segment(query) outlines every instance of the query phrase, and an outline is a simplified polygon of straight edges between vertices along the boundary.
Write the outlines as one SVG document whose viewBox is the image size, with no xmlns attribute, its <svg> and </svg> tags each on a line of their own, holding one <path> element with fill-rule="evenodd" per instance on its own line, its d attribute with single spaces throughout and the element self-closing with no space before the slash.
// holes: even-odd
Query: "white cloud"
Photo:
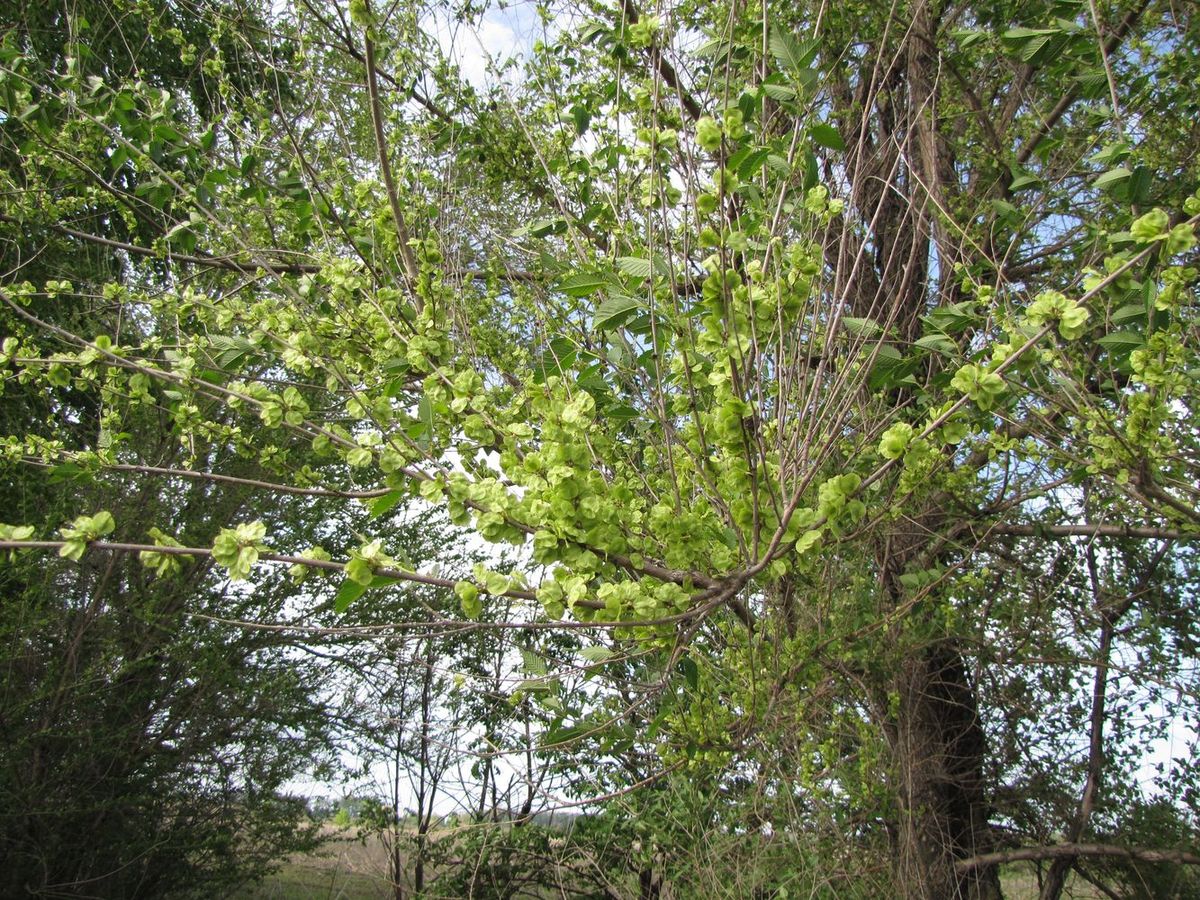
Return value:
<svg viewBox="0 0 1200 900">
<path fill-rule="evenodd" d="M 496 78 L 488 69 L 501 67 L 510 60 L 521 60 L 528 55 L 534 42 L 542 35 L 541 25 L 534 7 L 529 4 L 518 4 L 501 9 L 492 9 L 477 23 L 466 23 L 447 19 L 440 9 L 422 20 L 422 27 L 435 37 L 446 56 L 458 65 L 465 81 L 481 89 L 495 83 Z"/>
</svg>

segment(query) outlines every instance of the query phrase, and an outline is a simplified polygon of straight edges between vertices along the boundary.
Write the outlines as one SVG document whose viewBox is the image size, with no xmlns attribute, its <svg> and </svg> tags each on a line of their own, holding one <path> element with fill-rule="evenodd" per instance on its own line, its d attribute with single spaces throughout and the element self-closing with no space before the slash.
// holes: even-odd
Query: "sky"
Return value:
<svg viewBox="0 0 1200 900">
<path fill-rule="evenodd" d="M 465 79 L 477 88 L 487 87 L 496 80 L 489 72 L 489 63 L 499 66 L 509 60 L 523 58 L 544 32 L 534 2 L 519 2 L 503 7 L 491 6 L 477 25 L 454 21 L 441 9 L 433 11 L 425 17 L 421 25 L 436 37 L 442 49 L 450 59 L 458 64 Z"/>
</svg>

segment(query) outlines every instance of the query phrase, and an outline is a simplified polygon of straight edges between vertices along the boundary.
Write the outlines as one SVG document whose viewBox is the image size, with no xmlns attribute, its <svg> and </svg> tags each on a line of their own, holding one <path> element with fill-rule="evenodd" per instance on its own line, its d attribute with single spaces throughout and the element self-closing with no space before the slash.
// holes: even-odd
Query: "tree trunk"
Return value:
<svg viewBox="0 0 1200 900">
<path fill-rule="evenodd" d="M 662 882 L 660 877 L 656 877 L 652 867 L 647 867 L 639 870 L 639 896 L 640 900 L 657 900 L 661 895 Z"/>
<path fill-rule="evenodd" d="M 897 766 L 900 819 L 896 834 L 897 895 L 920 900 L 998 900 L 1002 896 L 995 866 L 957 874 L 955 861 L 993 850 L 983 787 L 982 763 L 985 745 L 974 694 L 962 658 L 950 643 L 942 642 L 914 653 L 902 666 L 895 683 L 900 707 L 893 735 L 893 750 Z"/>
</svg>

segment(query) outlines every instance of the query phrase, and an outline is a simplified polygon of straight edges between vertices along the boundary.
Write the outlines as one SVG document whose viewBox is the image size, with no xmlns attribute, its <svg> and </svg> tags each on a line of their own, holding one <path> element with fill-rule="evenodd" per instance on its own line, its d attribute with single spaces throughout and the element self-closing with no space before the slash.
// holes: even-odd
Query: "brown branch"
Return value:
<svg viewBox="0 0 1200 900">
<path fill-rule="evenodd" d="M 1088 537 L 1108 537 L 1190 541 L 1200 540 L 1200 532 L 1188 532 L 1168 528 L 1085 523 L 1076 525 L 997 525 L 988 529 L 990 534 L 1043 537 L 1069 537 L 1073 536 Z"/>
<path fill-rule="evenodd" d="M 1056 845 L 1021 848 L 978 855 L 955 863 L 955 870 L 961 873 L 975 869 L 1013 862 L 1068 858 L 1075 859 L 1082 857 L 1097 858 L 1119 858 L 1131 861 L 1172 863 L 1182 865 L 1200 865 L 1200 856 L 1186 851 L 1123 847 L 1118 845 L 1089 843 L 1069 843 Z"/>
<path fill-rule="evenodd" d="M 170 252 L 166 254 L 154 249 L 88 233 L 55 223 L 40 223 L 44 227 L 70 237 L 122 251 L 136 256 L 158 258 L 167 261 L 175 261 L 245 273 L 264 265 L 260 263 L 241 263 L 229 257 L 220 257 L 207 254 L 195 255 Z M 278 274 L 307 274 L 321 271 L 321 265 L 304 263 L 279 263 L 272 261 L 269 269 Z M 20 219 L 0 213 L 0 221 L 21 225 L 29 224 Z"/>
<path fill-rule="evenodd" d="M 366 80 L 370 103 L 371 118 L 378 151 L 378 159 L 398 237 L 400 252 L 406 275 L 414 288 L 420 274 L 414 251 L 410 243 L 411 238 L 403 217 L 390 164 L 386 136 L 384 131 L 382 109 L 378 85 L 374 43 L 368 34 L 365 41 Z M 419 312 L 422 304 L 420 296 L 413 296 Z"/>
<path fill-rule="evenodd" d="M 318 5 L 306 0 L 301 0 L 304 6 L 331 34 L 335 34 L 342 42 L 339 48 L 360 64 L 366 64 L 366 57 L 356 46 L 349 28 L 343 19 L 341 27 L 324 15 Z M 453 125 L 460 124 L 447 112 L 426 95 L 417 89 L 415 82 L 409 92 L 416 102 L 445 123 Z M 395 76 L 388 72 L 377 69 L 377 75 L 399 91 L 403 87 Z"/>
<path fill-rule="evenodd" d="M 664 58 L 662 51 L 656 43 L 652 43 L 650 50 L 653 65 L 665 84 L 676 93 L 689 116 L 693 121 L 699 119 L 703 114 L 703 110 L 699 103 L 684 89 L 676 71 L 669 61 Z M 640 19 L 640 14 L 632 0 L 622 0 L 622 8 L 625 20 L 629 24 L 636 24 Z"/>
<path fill-rule="evenodd" d="M 266 481 L 187 469 L 179 469 L 154 466 L 110 463 L 101 465 L 102 470 L 119 471 L 225 483 L 289 494 L 350 499 L 371 499 L 380 497 L 390 492 L 392 488 L 382 488 L 358 491 L 347 491 L 316 487 L 308 488 Z M 49 468 L 49 464 L 26 459 L 25 464 Z"/>
<path fill-rule="evenodd" d="M 209 548 L 162 546 L 95 540 L 88 543 L 89 549 L 123 552 L 147 552 L 167 555 L 212 557 L 214 551 Z M 338 572 L 344 571 L 348 563 L 260 551 L 258 558 L 262 561 L 293 565 Z M 377 568 L 374 574 L 429 586 L 453 589 L 458 580 L 391 568 Z M 28 541 L 0 540 L 0 550 L 45 549 L 60 549 L 67 541 Z M 532 591 L 514 589 L 504 592 L 503 596 L 526 600 L 536 600 L 536 594 Z M 604 604 L 596 601 L 579 601 L 578 605 L 583 605 L 589 608 L 604 609 Z"/>
<path fill-rule="evenodd" d="M 1064 93 L 1036 132 L 1030 137 L 1017 153 L 1017 164 L 1025 164 L 1038 145 L 1046 136 L 1078 98 L 1077 88 Z M 1106 42 L 1101 45 L 1102 56 L 1108 57 L 1116 50 L 1150 4 L 1150 0 L 1144 0 L 1128 12 Z"/>
<path fill-rule="evenodd" d="M 123 552 L 149 552 L 167 555 L 212 557 L 214 551 L 210 548 L 163 546 L 95 540 L 88 543 L 89 549 Z M 329 571 L 343 572 L 348 563 L 267 552 L 259 552 L 259 561 L 301 566 Z M 380 576 L 436 587 L 453 589 L 459 580 L 390 568 L 376 568 L 373 573 Z M 675 624 L 705 615 L 715 604 L 710 603 L 678 614 L 645 621 L 632 620 L 619 623 L 589 622 L 588 626 L 620 625 L 625 626 Z M 0 540 L 0 550 L 61 549 L 67 542 L 62 540 Z M 531 601 L 537 601 L 536 591 L 511 589 L 498 596 Z M 580 599 L 574 605 L 596 611 L 605 610 L 607 605 L 597 600 Z M 695 595 L 700 599 L 706 599 L 706 592 Z M 719 601 L 723 602 L 728 598 L 720 596 Z"/>
<path fill-rule="evenodd" d="M 205 254 L 194 255 L 170 252 L 165 254 L 155 249 L 84 232 L 58 223 L 37 223 L 38 225 L 67 236 L 142 257 L 162 259 L 167 262 L 180 262 L 246 274 L 260 267 L 275 275 L 299 275 L 320 273 L 324 267 L 315 263 L 283 263 L 275 261 L 242 263 L 230 257 Z M 545 280 L 544 276 L 535 272 L 520 270 L 497 272 L 468 269 L 444 272 L 446 277 L 478 281 L 484 281 L 493 278 L 503 281 L 538 283 Z M 0 213 L 0 222 L 27 226 L 31 224 L 15 217 Z M 288 252 L 276 249 L 262 252 L 277 253 Z"/>
<path fill-rule="evenodd" d="M 1093 686 L 1089 739 L 1089 749 L 1085 783 L 1073 821 L 1069 824 L 1066 834 L 1069 843 L 1076 843 L 1083 834 L 1093 811 L 1100 788 L 1105 758 L 1104 735 L 1107 688 L 1112 646 L 1116 625 L 1132 606 L 1134 599 L 1147 589 L 1150 581 L 1171 546 L 1169 541 L 1163 543 L 1139 578 L 1136 587 L 1118 603 L 1111 604 L 1101 583 L 1094 542 L 1085 547 L 1088 574 L 1094 605 L 1102 621 Z M 1060 900 L 1073 859 L 1061 856 L 1052 862 L 1042 885 L 1041 900 Z"/>
</svg>

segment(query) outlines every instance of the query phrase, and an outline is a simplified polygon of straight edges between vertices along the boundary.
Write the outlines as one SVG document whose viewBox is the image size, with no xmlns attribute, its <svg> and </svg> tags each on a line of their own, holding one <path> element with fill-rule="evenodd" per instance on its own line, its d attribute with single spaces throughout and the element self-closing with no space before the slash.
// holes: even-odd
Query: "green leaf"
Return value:
<svg viewBox="0 0 1200 900">
<path fill-rule="evenodd" d="M 362 595 L 367 589 L 367 585 L 347 578 L 342 584 L 334 598 L 334 608 L 337 613 L 344 613 L 352 603 Z"/>
<path fill-rule="evenodd" d="M 1145 345 L 1145 337 L 1141 334 L 1131 331 L 1116 331 L 1103 336 L 1096 341 L 1111 352 L 1118 355 L 1125 355 Z"/>
<path fill-rule="evenodd" d="M 695 661 L 689 656 L 683 656 L 678 663 L 678 667 L 683 674 L 689 690 L 694 691 L 698 688 L 699 682 L 699 670 Z"/>
<path fill-rule="evenodd" d="M 829 149 L 837 151 L 844 151 L 846 146 L 842 138 L 836 128 L 828 124 L 819 124 L 812 127 L 810 134 L 816 143 Z"/>
<path fill-rule="evenodd" d="M 767 159 L 770 154 L 768 150 L 764 149 L 759 149 L 748 153 L 736 164 L 736 170 L 740 178 L 748 180 L 752 178 L 758 174 L 763 164 Z"/>
<path fill-rule="evenodd" d="M 616 655 L 614 651 L 607 647 L 599 645 L 593 645 L 582 648 L 578 654 L 589 663 L 596 664 L 604 662 Z"/>
<path fill-rule="evenodd" d="M 965 50 L 986 39 L 988 35 L 986 31 L 974 29 L 957 29 L 951 33 L 957 41 L 961 49 Z"/>
<path fill-rule="evenodd" d="M 1037 187 L 1041 185 L 1041 179 L 1031 174 L 1023 173 L 1014 177 L 1009 186 L 1009 190 L 1013 192 L 1017 192 Z"/>
<path fill-rule="evenodd" d="M 567 727 L 552 728 L 542 735 L 539 742 L 539 748 L 546 748 L 567 743 L 586 733 L 594 727 L 584 722 Z"/>
<path fill-rule="evenodd" d="M 603 416 L 608 419 L 619 422 L 625 422 L 634 420 L 640 417 L 641 413 L 633 407 L 626 404 L 617 404 L 619 405 L 609 406 L 603 410 Z"/>
<path fill-rule="evenodd" d="M 1031 63 L 1037 58 L 1048 54 L 1052 40 L 1062 36 L 1062 30 L 1053 28 L 1034 29 L 1020 27 L 1009 30 L 1002 35 L 1002 41 L 1025 62 Z"/>
<path fill-rule="evenodd" d="M 868 387 L 872 390 L 890 389 L 899 385 L 903 379 L 910 375 L 918 363 L 917 359 L 905 359 L 897 349 L 890 344 L 883 344 L 878 349 L 874 365 L 868 378 Z"/>
<path fill-rule="evenodd" d="M 567 228 L 567 221 L 561 217 L 552 217 L 539 220 L 517 229 L 512 233 L 517 237 L 529 236 L 537 238 L 545 237 L 551 234 L 559 234 L 565 232 Z"/>
<path fill-rule="evenodd" d="M 578 297 L 585 297 L 610 284 L 608 276 L 597 273 L 578 273 L 568 277 L 559 283 L 558 289 L 569 296 Z"/>
<path fill-rule="evenodd" d="M 576 127 L 576 135 L 582 135 L 587 131 L 591 121 L 591 114 L 588 108 L 581 105 L 577 104 L 572 107 L 570 111 Z"/>
<path fill-rule="evenodd" d="M 522 670 L 527 674 L 537 677 L 545 676 L 548 671 L 545 660 L 539 655 L 534 652 L 527 649 L 522 649 L 521 653 L 522 659 Z"/>
<path fill-rule="evenodd" d="M 1114 311 L 1110 316 L 1110 320 L 1113 324 L 1122 325 L 1140 320 L 1144 322 L 1147 316 L 1147 309 L 1144 303 L 1132 303 L 1123 305 Z"/>
<path fill-rule="evenodd" d="M 790 33 L 779 28 L 773 28 L 768 39 L 768 48 L 779 64 L 781 68 L 797 73 L 809 67 L 816 55 L 819 43 L 815 41 L 800 42 Z"/>
<path fill-rule="evenodd" d="M 878 336 L 883 333 L 882 327 L 872 319 L 863 317 L 843 317 L 841 320 L 843 327 L 849 332 L 857 336 L 869 338 Z"/>
<path fill-rule="evenodd" d="M 1101 149 L 1088 158 L 1087 162 L 1097 165 L 1110 166 L 1124 160 L 1131 153 L 1131 146 L 1124 140 L 1108 143 Z"/>
<path fill-rule="evenodd" d="M 368 513 L 371 518 L 377 518 L 385 514 L 395 508 L 405 498 L 405 492 L 400 490 L 394 490 L 372 500 L 368 505 Z"/>
<path fill-rule="evenodd" d="M 544 693 L 553 690 L 557 684 L 557 679 L 532 678 L 523 680 L 516 685 L 514 690 L 527 693 Z"/>
<path fill-rule="evenodd" d="M 418 420 L 421 427 L 418 433 L 419 443 L 422 447 L 429 447 L 432 441 L 434 429 L 433 407 L 428 395 L 423 394 L 418 405 Z"/>
<path fill-rule="evenodd" d="M 972 324 L 979 321 L 980 317 L 975 311 L 975 304 L 971 301 L 964 301 L 959 303 L 937 308 L 931 311 L 923 320 L 935 330 L 948 335 L 957 334 Z"/>
<path fill-rule="evenodd" d="M 653 273 L 654 267 L 650 259 L 639 257 L 621 257 L 616 260 L 616 264 L 619 270 L 625 274 L 638 278 L 649 278 Z"/>
<path fill-rule="evenodd" d="M 639 301 L 626 295 L 616 294 L 604 301 L 596 311 L 593 321 L 593 329 L 597 331 L 607 331 L 616 329 L 626 322 L 632 315 L 642 309 Z"/>
<path fill-rule="evenodd" d="M 796 91 L 793 87 L 786 85 L 767 82 L 762 84 L 760 88 L 765 95 L 774 100 L 784 102 L 790 101 L 795 99 L 797 95 Z"/>
<path fill-rule="evenodd" d="M 1103 190 L 1107 190 L 1115 187 L 1127 179 L 1131 177 L 1132 173 L 1128 168 L 1122 167 L 1111 169 L 1097 177 L 1093 183 L 1095 187 Z"/>
<path fill-rule="evenodd" d="M 926 349 L 948 356 L 954 356 L 958 351 L 958 347 L 956 343 L 944 334 L 937 333 L 923 336 L 914 342 L 916 346 Z"/>
</svg>

